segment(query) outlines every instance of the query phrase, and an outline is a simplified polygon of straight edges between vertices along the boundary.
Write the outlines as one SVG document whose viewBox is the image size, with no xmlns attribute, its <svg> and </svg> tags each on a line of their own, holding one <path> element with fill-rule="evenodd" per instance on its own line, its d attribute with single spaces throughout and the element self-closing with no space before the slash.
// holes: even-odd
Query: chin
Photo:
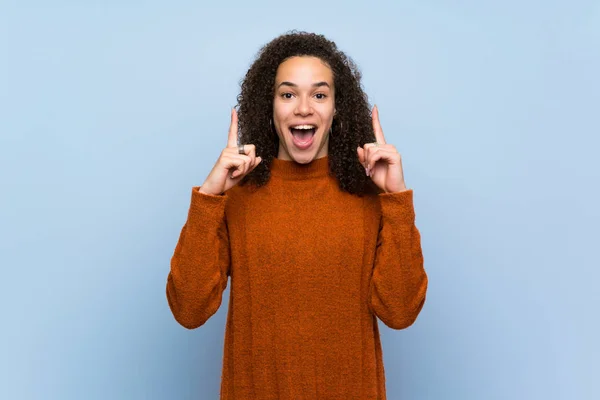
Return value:
<svg viewBox="0 0 600 400">
<path fill-rule="evenodd" d="M 316 154 L 310 154 L 312 155 L 304 154 L 301 154 L 297 155 L 291 155 L 291 157 L 296 163 L 303 164 L 307 164 L 311 162 L 316 158 Z"/>
<path fill-rule="evenodd" d="M 327 137 L 320 129 L 306 130 L 302 131 L 288 128 L 284 132 L 285 142 L 285 149 L 280 148 L 280 153 L 282 149 L 291 160 L 299 164 L 309 164 L 318 157 L 320 153 L 322 153 L 323 146 L 327 146 L 327 143 L 323 143 L 324 139 L 326 141 Z M 312 136 L 312 144 L 308 147 L 303 149 L 302 146 L 295 144 L 295 136 L 300 136 L 305 140 L 310 136 Z M 280 143 L 284 138 L 280 135 Z"/>
<path fill-rule="evenodd" d="M 322 138 L 315 138 L 315 141 L 310 149 L 302 150 L 295 148 L 293 144 L 290 145 L 292 151 L 288 153 L 291 159 L 296 162 L 300 164 L 307 164 L 318 158 L 322 148 Z"/>
</svg>

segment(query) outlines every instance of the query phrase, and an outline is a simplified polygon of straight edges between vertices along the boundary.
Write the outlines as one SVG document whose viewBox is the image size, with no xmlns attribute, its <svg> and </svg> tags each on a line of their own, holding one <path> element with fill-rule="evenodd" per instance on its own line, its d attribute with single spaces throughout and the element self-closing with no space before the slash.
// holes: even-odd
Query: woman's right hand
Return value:
<svg viewBox="0 0 600 400">
<path fill-rule="evenodd" d="M 241 181 L 242 178 L 249 173 L 262 161 L 261 157 L 256 156 L 255 147 L 252 143 L 244 145 L 245 154 L 238 154 L 238 119 L 236 110 L 232 108 L 231 117 L 231 122 L 229 130 L 227 147 L 222 151 L 220 156 L 199 191 L 206 194 L 216 195 L 220 195 Z"/>
</svg>

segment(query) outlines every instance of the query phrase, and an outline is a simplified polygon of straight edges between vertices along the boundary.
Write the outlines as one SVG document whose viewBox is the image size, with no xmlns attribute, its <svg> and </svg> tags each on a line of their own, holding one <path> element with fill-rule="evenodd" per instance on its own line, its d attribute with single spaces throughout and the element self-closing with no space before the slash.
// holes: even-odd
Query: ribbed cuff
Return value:
<svg viewBox="0 0 600 400">
<path fill-rule="evenodd" d="M 412 224 L 415 220 L 415 215 L 413 199 L 413 189 L 409 189 L 401 192 L 391 193 L 382 193 L 378 195 L 381 204 L 382 214 L 384 218 L 389 218 L 404 224 Z"/>
<path fill-rule="evenodd" d="M 192 189 L 189 213 L 195 215 L 207 215 L 205 214 L 213 215 L 216 213 L 224 214 L 225 203 L 227 199 L 227 195 L 215 195 L 199 192 L 198 190 L 201 186 L 194 186 Z"/>
</svg>

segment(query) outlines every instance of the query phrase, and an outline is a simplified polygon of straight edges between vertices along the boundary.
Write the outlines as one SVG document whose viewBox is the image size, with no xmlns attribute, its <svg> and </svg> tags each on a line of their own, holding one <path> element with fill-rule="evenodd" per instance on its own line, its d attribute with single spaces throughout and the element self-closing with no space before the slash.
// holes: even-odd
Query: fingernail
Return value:
<svg viewBox="0 0 600 400">
<path fill-rule="evenodd" d="M 369 176 L 369 172 L 368 168 L 365 167 L 366 176 Z"/>
</svg>

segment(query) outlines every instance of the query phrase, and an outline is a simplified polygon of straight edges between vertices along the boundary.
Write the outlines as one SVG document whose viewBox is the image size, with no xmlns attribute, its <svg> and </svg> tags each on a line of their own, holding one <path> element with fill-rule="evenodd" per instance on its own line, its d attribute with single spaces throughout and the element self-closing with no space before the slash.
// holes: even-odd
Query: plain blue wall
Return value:
<svg viewBox="0 0 600 400">
<path fill-rule="evenodd" d="M 228 290 L 220 311 L 201 328 L 190 332 L 174 322 L 166 301 L 165 286 L 171 256 L 188 209 L 191 187 L 202 183 L 226 143 L 230 107 L 234 105 L 240 81 L 261 45 L 290 29 L 317 31 L 330 37 L 360 65 L 369 99 L 379 106 L 385 137 L 401 151 L 407 185 L 415 190 L 415 204 L 430 284 L 427 304 L 416 324 L 404 331 L 382 330 L 389 399 L 483 400 L 600 399 L 598 348 L 600 181 L 600 6 L 598 1 L 518 1 L 488 2 L 466 0 L 416 2 L 226 2 L 203 5 L 196 1 L 149 2 L 135 1 L 10 1 L 0 4 L 0 259 L 2 270 L 2 326 L 0 332 L 0 399 L 216 399 L 218 395 Z"/>
</svg>

